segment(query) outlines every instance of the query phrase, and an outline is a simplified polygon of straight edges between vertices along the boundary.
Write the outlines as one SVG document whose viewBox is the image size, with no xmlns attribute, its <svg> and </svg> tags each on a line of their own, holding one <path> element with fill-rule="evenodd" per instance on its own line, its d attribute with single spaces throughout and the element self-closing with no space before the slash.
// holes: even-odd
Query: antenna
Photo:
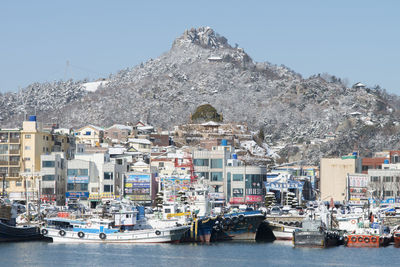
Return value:
<svg viewBox="0 0 400 267">
<path fill-rule="evenodd" d="M 66 66 L 64 76 L 64 81 L 66 81 L 69 68 L 70 64 L 69 60 L 66 61 Z"/>
</svg>

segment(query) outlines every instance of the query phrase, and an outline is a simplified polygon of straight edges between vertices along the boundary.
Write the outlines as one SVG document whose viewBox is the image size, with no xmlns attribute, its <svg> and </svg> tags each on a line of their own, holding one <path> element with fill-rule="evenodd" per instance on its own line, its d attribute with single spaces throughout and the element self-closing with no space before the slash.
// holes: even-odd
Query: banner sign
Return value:
<svg viewBox="0 0 400 267">
<path fill-rule="evenodd" d="M 288 180 L 285 184 L 285 182 L 264 182 L 266 189 L 298 189 L 302 190 L 304 183 L 304 182 L 292 180 Z"/>
<path fill-rule="evenodd" d="M 68 176 L 67 183 L 74 184 L 85 184 L 89 183 L 89 176 Z"/>
<path fill-rule="evenodd" d="M 66 192 L 66 197 L 69 198 L 88 198 L 89 196 L 89 192 Z"/>
<path fill-rule="evenodd" d="M 139 201 L 144 201 L 151 200 L 151 175 L 149 174 L 128 174 L 125 179 L 124 188 L 125 195 L 127 195 L 133 200 Z"/>
<path fill-rule="evenodd" d="M 263 196 L 259 195 L 247 195 L 245 199 L 247 203 L 248 202 L 262 202 L 263 200 Z"/>
</svg>

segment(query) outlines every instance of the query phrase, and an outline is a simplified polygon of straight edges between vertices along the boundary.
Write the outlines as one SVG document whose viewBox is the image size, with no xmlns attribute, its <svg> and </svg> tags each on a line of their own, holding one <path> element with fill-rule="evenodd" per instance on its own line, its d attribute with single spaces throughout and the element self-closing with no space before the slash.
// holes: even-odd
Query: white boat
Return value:
<svg viewBox="0 0 400 267">
<path fill-rule="evenodd" d="M 269 222 L 269 227 L 272 231 L 277 241 L 278 240 L 292 240 L 293 234 L 293 233 L 296 229 L 300 229 L 299 227 L 291 226 L 289 226 L 281 224 Z"/>
<path fill-rule="evenodd" d="M 189 230 L 189 226 L 166 226 L 157 228 L 153 228 L 151 225 L 147 224 L 145 220 L 136 222 L 136 217 L 133 224 L 129 225 L 133 227 L 120 227 L 116 228 L 116 221 L 104 219 L 95 219 L 87 221 L 79 220 L 73 220 L 62 218 L 52 218 L 47 220 L 46 226 L 41 227 L 41 233 L 45 236 L 52 238 L 53 242 L 70 243 L 160 243 L 179 242 L 185 232 Z M 131 214 L 121 214 L 125 216 L 137 217 L 135 213 Z"/>
</svg>

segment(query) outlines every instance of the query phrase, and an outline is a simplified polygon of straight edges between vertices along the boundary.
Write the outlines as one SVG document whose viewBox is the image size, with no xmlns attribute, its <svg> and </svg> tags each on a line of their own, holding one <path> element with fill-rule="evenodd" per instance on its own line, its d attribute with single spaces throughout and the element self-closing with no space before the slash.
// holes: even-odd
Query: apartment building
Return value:
<svg viewBox="0 0 400 267">
<path fill-rule="evenodd" d="M 42 201 L 49 202 L 54 202 L 58 205 L 65 205 L 66 182 L 67 166 L 64 152 L 53 152 L 49 155 L 41 155 L 41 169 L 40 174 L 42 178 L 41 181 L 41 197 Z"/>
<path fill-rule="evenodd" d="M 13 198 L 18 197 L 24 192 L 24 188 L 22 179 L 20 178 L 21 160 L 21 129 L 1 129 L 0 132 L 0 186 L 1 184 L 0 190 L 4 189 L 3 188 L 3 177 L 4 179 L 4 188 L 9 197 Z"/>
</svg>

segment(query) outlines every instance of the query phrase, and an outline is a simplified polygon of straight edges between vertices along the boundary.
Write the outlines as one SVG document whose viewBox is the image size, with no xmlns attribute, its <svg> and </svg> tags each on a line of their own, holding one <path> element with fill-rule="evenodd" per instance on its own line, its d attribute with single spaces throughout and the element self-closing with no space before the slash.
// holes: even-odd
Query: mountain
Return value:
<svg viewBox="0 0 400 267">
<path fill-rule="evenodd" d="M 219 114 L 223 114 L 224 121 L 239 122 L 247 122 L 253 131 L 264 130 L 264 141 L 279 151 L 282 161 L 291 161 L 304 160 L 315 164 L 321 156 L 340 155 L 356 150 L 366 152 L 388 148 L 399 148 L 399 98 L 378 88 L 371 89 L 362 85 L 349 87 L 337 77 L 324 74 L 305 78 L 286 67 L 274 65 L 267 62 L 258 63 L 253 61 L 243 48 L 230 46 L 225 37 L 221 36 L 208 27 L 199 28 L 187 30 L 173 42 L 171 49 L 156 59 L 152 59 L 135 67 L 122 70 L 113 75 L 96 90 L 85 90 L 87 81 L 75 81 L 35 84 L 31 85 L 17 93 L 7 93 L 0 96 L 1 123 L 8 126 L 20 123 L 24 113 L 31 113 L 36 110 L 37 115 L 44 121 L 57 122 L 66 127 L 77 127 L 88 123 L 104 126 L 108 126 L 117 123 L 131 122 L 141 119 L 160 127 L 172 129 L 172 125 L 187 123 L 191 115 L 199 105 L 207 103 L 216 108 Z"/>
</svg>

